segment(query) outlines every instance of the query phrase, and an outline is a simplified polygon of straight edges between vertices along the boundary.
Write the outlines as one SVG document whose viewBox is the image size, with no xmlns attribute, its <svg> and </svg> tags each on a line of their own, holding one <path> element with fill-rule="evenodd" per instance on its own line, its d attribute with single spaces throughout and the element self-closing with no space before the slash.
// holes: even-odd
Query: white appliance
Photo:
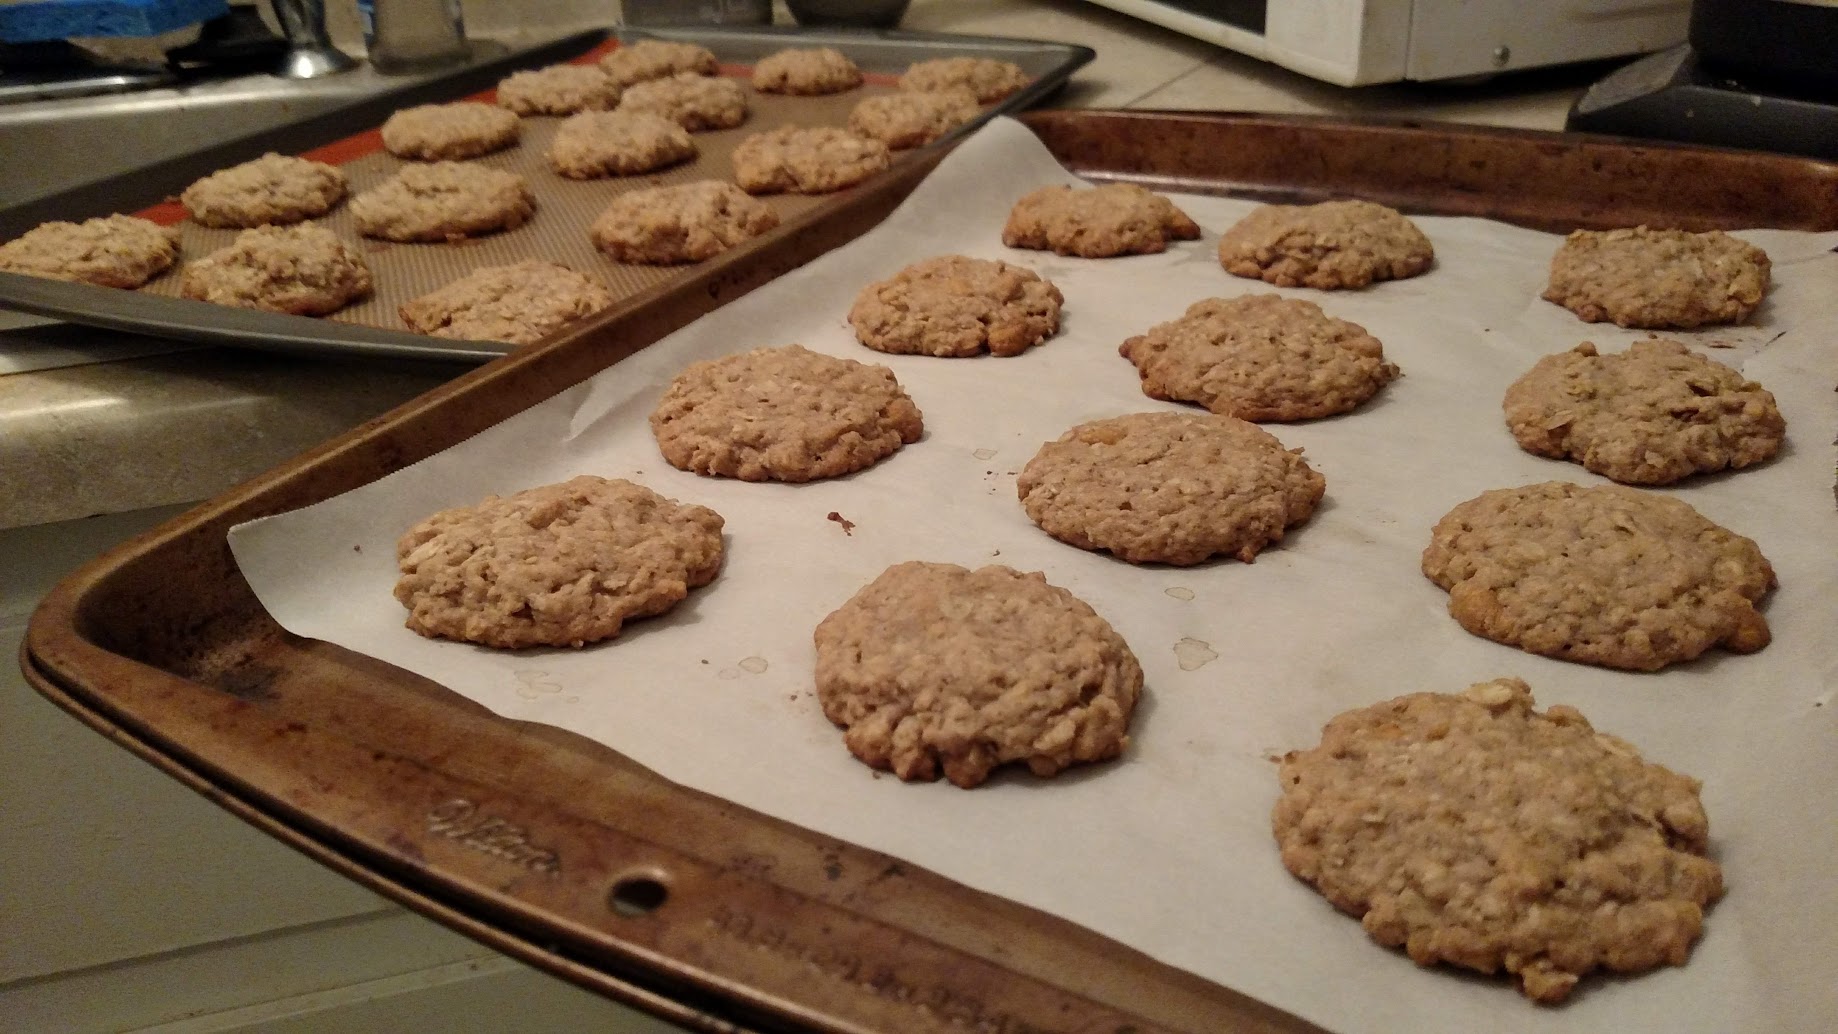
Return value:
<svg viewBox="0 0 1838 1034">
<path fill-rule="evenodd" d="M 1488 75 L 1497 72 L 1656 51 L 1685 41 L 1691 0 L 1088 0 L 1119 11 L 1331 83 L 1350 86 L 1406 80 L 1425 81 Z"/>
</svg>

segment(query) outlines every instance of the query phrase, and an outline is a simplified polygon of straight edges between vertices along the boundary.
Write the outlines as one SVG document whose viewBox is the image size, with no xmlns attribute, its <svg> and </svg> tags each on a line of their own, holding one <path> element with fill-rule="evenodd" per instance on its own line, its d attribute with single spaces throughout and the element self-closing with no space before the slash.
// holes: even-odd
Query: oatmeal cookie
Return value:
<svg viewBox="0 0 1838 1034">
<path fill-rule="evenodd" d="M 381 137 L 386 151 L 399 158 L 425 161 L 469 159 L 510 147 L 519 140 L 521 120 L 514 112 L 478 101 L 422 105 L 397 111 L 386 120 L 381 129 Z"/>
<path fill-rule="evenodd" d="M 350 210 L 361 235 L 398 242 L 445 242 L 516 228 L 527 222 L 534 212 L 534 200 L 523 177 L 516 174 L 459 162 L 439 162 L 404 166 L 392 178 L 352 199 Z"/>
<path fill-rule="evenodd" d="M 1324 495 L 1325 480 L 1300 457 L 1263 429 L 1237 418 L 1185 413 L 1141 413 L 1089 422 L 1042 446 L 1017 479 L 1017 494 L 1028 516 L 1052 537 L 1083 549 L 1107 551 L 1131 563 L 1197 564 L 1221 553 L 1250 563 L 1265 546 L 1282 540 L 1286 528 L 1306 520 Z"/>
<path fill-rule="evenodd" d="M 709 180 L 673 186 L 641 189 L 617 196 L 591 225 L 590 234 L 594 244 L 616 261 L 638 264 L 670 265 L 702 261 L 777 227 L 780 218 L 770 207 L 729 183 Z"/>
<path fill-rule="evenodd" d="M 981 111 L 975 95 L 967 89 L 955 87 L 937 91 L 908 91 L 865 98 L 851 110 L 847 127 L 856 134 L 878 140 L 893 150 L 916 148 L 932 142 L 954 129 L 975 119 Z"/>
<path fill-rule="evenodd" d="M 1158 399 L 1199 403 L 1214 413 L 1255 421 L 1297 421 L 1343 413 L 1358 407 L 1399 374 L 1398 367 L 1384 359 L 1382 345 L 1359 325 L 1327 316 L 1316 304 L 1269 294 L 1197 301 L 1179 318 L 1123 342 L 1119 353 L 1137 367 L 1145 394 Z"/>
<path fill-rule="evenodd" d="M 606 111 L 618 104 L 622 89 L 596 65 L 559 64 L 538 69 L 516 72 L 500 82 L 495 90 L 498 105 L 523 116 L 569 115 L 584 111 Z"/>
<path fill-rule="evenodd" d="M 737 183 L 752 194 L 784 193 L 821 194 L 852 186 L 888 168 L 891 154 L 882 142 L 833 127 L 812 128 L 786 126 L 747 137 L 734 151 L 732 158 Z"/>
<path fill-rule="evenodd" d="M 742 88 L 732 79 L 706 77 L 693 73 L 680 73 L 667 78 L 650 80 L 628 87 L 617 110 L 630 114 L 651 114 L 671 119 L 690 132 L 725 129 L 740 125 L 748 116 L 748 106 Z"/>
<path fill-rule="evenodd" d="M 1414 277 L 1429 269 L 1434 259 L 1431 242 L 1412 221 L 1390 208 L 1369 202 L 1353 200 L 1303 206 L 1264 205 L 1224 232 L 1217 247 L 1221 264 L 1229 273 L 1283 287 L 1303 286 L 1326 290 L 1364 287 L 1376 281 Z"/>
<path fill-rule="evenodd" d="M 675 122 L 657 115 L 592 111 L 572 116 L 561 123 L 552 140 L 548 159 L 558 174 L 575 179 L 632 175 L 659 170 L 694 159 L 699 150 L 687 131 Z"/>
<path fill-rule="evenodd" d="M 127 289 L 137 288 L 174 265 L 179 255 L 178 235 L 174 230 L 137 217 L 116 214 L 75 223 L 56 221 L 41 224 L 23 235 L 0 245 L 0 272 Z"/>
<path fill-rule="evenodd" d="M 752 481 L 805 482 L 863 470 L 923 435 L 922 415 L 888 369 L 821 354 L 793 345 L 779 348 L 765 348 L 691 364 L 674 379 L 649 420 L 663 456 L 675 467 L 700 474 Z"/>
<path fill-rule="evenodd" d="M 1486 492 L 1455 507 L 1436 524 L 1421 560 L 1423 573 L 1450 594 L 1449 613 L 1470 633 L 1537 654 L 1613 668 L 1651 671 L 1694 658 L 1714 646 L 1749 654 L 1768 645 L 1769 627 L 1755 606 L 1776 584 L 1774 571 L 1753 541 L 1712 523 L 1681 499 L 1614 485 L 1587 488 L 1564 482 L 1548 482 Z"/>
<path fill-rule="evenodd" d="M 995 356 L 1016 356 L 1057 333 L 1063 297 L 1057 287 L 1028 269 L 1003 262 L 952 255 L 927 259 L 905 267 L 889 279 L 868 284 L 853 303 L 849 319 L 861 344 L 884 353 L 957 357 L 973 356 L 986 351 Z"/>
<path fill-rule="evenodd" d="M 1609 321 L 1626 328 L 1689 328 L 1707 324 L 1737 323 L 1747 319 L 1763 300 L 1770 282 L 1771 262 L 1763 250 L 1720 231 L 1693 233 L 1681 230 L 1657 230 L 1641 227 L 1603 231 L 1574 231 L 1552 258 L 1549 284 L 1541 297 L 1565 307 L 1587 322 Z"/>
<path fill-rule="evenodd" d="M 927 92 L 955 88 L 969 89 L 980 103 L 989 103 L 1003 99 L 1023 88 L 1031 80 L 1020 67 L 1010 62 L 986 58 L 954 57 L 921 61 L 911 65 L 898 81 L 899 88 L 906 91 Z"/>
<path fill-rule="evenodd" d="M 619 47 L 600 60 L 600 69 L 614 84 L 622 89 L 641 82 L 664 78 L 681 73 L 714 76 L 719 71 L 715 55 L 707 49 L 695 44 L 656 40 L 639 40 Z"/>
<path fill-rule="evenodd" d="M 260 227 L 243 231 L 230 245 L 184 267 L 181 282 L 181 296 L 215 304 L 310 316 L 332 313 L 371 293 L 372 276 L 361 254 L 331 230 L 310 223 L 288 226 Z"/>
<path fill-rule="evenodd" d="M 862 73 L 852 60 L 833 48 L 792 48 L 778 51 L 759 60 L 755 66 L 752 80 L 755 88 L 761 92 L 798 95 L 824 95 L 844 92 L 860 86 L 863 81 Z"/>
<path fill-rule="evenodd" d="M 1039 188 L 1020 199 L 1013 208 L 1001 235 L 1005 246 L 1052 251 L 1061 255 L 1094 258 L 1163 252 L 1169 240 L 1191 240 L 1200 237 L 1200 227 L 1164 197 L 1133 184 L 1116 183 L 1078 190 L 1062 185 Z"/>
<path fill-rule="evenodd" d="M 333 165 L 270 152 L 257 159 L 215 172 L 189 185 L 180 197 L 191 218 L 202 225 L 220 228 L 245 228 L 296 223 L 323 215 L 344 198 L 348 184 L 342 171 Z"/>
<path fill-rule="evenodd" d="M 526 260 L 511 265 L 483 267 L 436 290 L 400 305 L 400 318 L 415 332 L 446 338 L 528 344 L 612 304 L 613 298 L 601 284 L 564 266 L 540 260 Z"/>
<path fill-rule="evenodd" d="M 1127 728 L 1144 682 L 1141 667 L 1126 643 L 1088 604 L 1036 574 L 993 565 L 973 571 L 952 564 L 907 562 L 890 567 L 819 624 L 815 632 L 817 693 L 826 717 L 844 730 L 845 746 L 862 762 L 910 781 L 946 778 L 963 789 L 980 785 L 998 765 L 1021 762 L 1037 776 L 1051 776 L 1074 764 L 1104 761 L 1120 755 L 1128 744 Z"/>
<path fill-rule="evenodd" d="M 628 620 L 663 614 L 716 575 L 723 561 L 722 517 L 705 507 L 678 503 L 630 481 L 583 476 L 434 514 L 411 528 L 397 543 L 400 577 L 393 594 L 409 611 L 407 627 L 429 638 L 449 638 L 508 650 L 538 646 L 577 647 L 614 637 Z"/>
<path fill-rule="evenodd" d="M 1318 747 L 1286 753 L 1278 770 L 1282 792 L 1271 821 L 1284 866 L 1362 924 L 1374 941 L 1403 949 L 1421 966 L 1445 962 L 1491 975 L 1505 969 L 1528 998 L 1549 1004 L 1565 1000 L 1582 976 L 1600 969 L 1625 974 L 1684 963 L 1701 933 L 1705 907 L 1723 895 L 1722 869 L 1707 857 L 1708 825 L 1697 781 L 1642 759 L 1632 744 L 1593 729 L 1580 712 L 1562 705 L 1537 713 L 1528 685 L 1515 677 L 1475 684 L 1460 694 L 1416 693 L 1341 714 L 1327 724 Z"/>
<path fill-rule="evenodd" d="M 1649 338 L 1616 355 L 1601 356 L 1592 342 L 1544 358 L 1509 388 L 1504 399 L 1505 420 L 1518 443 L 1530 453 L 1580 462 L 1586 469 L 1623 483 L 1649 485 L 1668 484 L 1697 473 L 1744 467 L 1773 457 L 1783 442 L 1785 423 L 1772 394 L 1731 368 L 1694 353 L 1680 342 Z"/>
</svg>

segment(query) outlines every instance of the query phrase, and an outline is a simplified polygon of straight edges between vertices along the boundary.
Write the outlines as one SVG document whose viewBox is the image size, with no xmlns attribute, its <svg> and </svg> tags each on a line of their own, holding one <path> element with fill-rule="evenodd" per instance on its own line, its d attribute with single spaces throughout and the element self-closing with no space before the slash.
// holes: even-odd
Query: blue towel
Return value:
<svg viewBox="0 0 1838 1034">
<path fill-rule="evenodd" d="M 148 37 L 227 14 L 228 0 L 34 0 L 22 3 L 0 5 L 0 42 L 21 43 L 82 37 Z"/>
</svg>

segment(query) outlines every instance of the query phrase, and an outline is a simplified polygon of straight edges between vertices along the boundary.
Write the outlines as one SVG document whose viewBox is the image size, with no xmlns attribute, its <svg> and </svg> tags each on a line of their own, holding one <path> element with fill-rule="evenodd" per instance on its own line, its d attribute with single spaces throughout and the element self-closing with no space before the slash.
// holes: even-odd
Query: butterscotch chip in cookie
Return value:
<svg viewBox="0 0 1838 1034">
<path fill-rule="evenodd" d="M 930 143 L 954 129 L 975 119 L 981 111 L 975 95 L 965 88 L 949 88 L 937 91 L 907 91 L 864 98 L 851 111 L 848 124 L 851 131 L 880 141 L 893 150 L 910 149 Z"/>
<path fill-rule="evenodd" d="M 116 214 L 87 220 L 80 224 L 61 221 L 45 222 L 17 238 L 0 245 L 0 271 L 58 280 L 129 289 L 139 287 L 172 266 L 180 254 L 176 231 L 141 218 Z"/>
<path fill-rule="evenodd" d="M 1286 529 L 1309 518 L 1324 494 L 1325 480 L 1302 459 L 1300 450 L 1287 450 L 1272 434 L 1233 417 L 1179 413 L 1143 413 L 1087 422 L 1042 447 L 1018 476 L 1017 493 L 1028 516 L 1052 537 L 1084 549 L 1108 551 L 1132 563 L 1196 564 L 1222 553 L 1250 563 L 1265 546 L 1282 540 Z"/>
<path fill-rule="evenodd" d="M 780 218 L 769 206 L 729 183 L 711 180 L 673 186 L 642 189 L 617 196 L 591 225 L 590 236 L 597 246 L 615 260 L 626 263 L 664 265 L 702 261 L 777 227 Z"/>
<path fill-rule="evenodd" d="M 656 40 L 641 40 L 622 45 L 601 59 L 600 69 L 616 86 L 624 88 L 640 82 L 664 78 L 681 73 L 714 76 L 719 71 L 715 55 L 706 48 L 695 44 Z"/>
<path fill-rule="evenodd" d="M 891 161 L 888 149 L 882 142 L 837 128 L 786 126 L 747 137 L 734 151 L 732 158 L 737 182 L 744 190 L 755 194 L 778 193 L 820 194 L 839 190 L 858 183 L 886 169 Z"/>
<path fill-rule="evenodd" d="M 1199 403 L 1214 413 L 1255 421 L 1289 421 L 1310 419 L 1351 411 L 1398 375 L 1398 367 L 1384 359 L 1382 345 L 1361 326 L 1328 316 L 1314 303 L 1262 294 L 1196 302 L 1182 317 L 1124 341 L 1119 353 L 1137 367 L 1145 394 L 1158 399 Z"/>
<path fill-rule="evenodd" d="M 230 245 L 186 266 L 181 279 L 181 296 L 215 304 L 309 316 L 331 313 L 371 293 L 372 276 L 361 254 L 331 230 L 312 224 L 260 227 L 243 231 Z"/>
<path fill-rule="evenodd" d="M 568 115 L 583 111 L 603 111 L 613 108 L 620 99 L 622 89 L 596 65 L 559 64 L 538 69 L 515 72 L 497 85 L 496 98 L 499 105 L 519 115 Z"/>
<path fill-rule="evenodd" d="M 1022 762 L 1037 776 L 1049 777 L 1072 765 L 1114 759 L 1128 746 L 1127 729 L 1144 682 L 1141 667 L 1126 643 L 1090 606 L 1064 589 L 1048 584 L 1043 575 L 992 565 L 974 571 L 951 564 L 907 562 L 890 567 L 819 624 L 815 632 L 817 693 L 826 718 L 844 729 L 845 746 L 862 762 L 910 781 L 946 779 L 965 789 L 981 785 L 998 766 Z"/>
<path fill-rule="evenodd" d="M 1005 98 L 1026 86 L 1030 79 L 1020 67 L 1010 62 L 985 58 L 955 57 L 922 61 L 912 64 L 897 82 L 900 89 L 920 92 L 959 88 L 969 89 L 980 103 L 990 103 Z"/>
<path fill-rule="evenodd" d="M 617 636 L 626 621 L 665 613 L 686 597 L 690 589 L 712 582 L 723 561 L 722 517 L 705 507 L 678 503 L 630 481 L 581 476 L 570 480 L 435 513 L 412 528 L 397 543 L 399 578 L 393 595 L 410 610 L 406 626 L 423 635 L 510 649 L 538 646 L 578 647 Z"/>
<path fill-rule="evenodd" d="M 859 293 L 848 317 L 861 344 L 884 353 L 963 358 L 987 352 L 996 356 L 1016 356 L 1058 332 L 1062 295 L 1056 286 L 1026 268 L 999 261 L 952 255 L 927 259 L 905 267 L 889 279 L 871 283 Z"/>
<path fill-rule="evenodd" d="M 1489 974 L 1505 971 L 1517 978 L 1522 994 L 1543 1004 L 1564 1001 L 1582 976 L 1598 970 L 1629 974 L 1684 963 L 1701 932 L 1705 907 L 1723 895 L 1722 869 L 1707 857 L 1708 825 L 1697 781 L 1644 760 L 1632 744 L 1596 730 L 1576 709 L 1557 705 L 1540 714 L 1525 681 L 1506 678 L 1475 684 L 1460 694 L 1416 693 L 1341 714 L 1327 724 L 1318 747 L 1286 753 L 1278 770 L 1282 792 L 1271 821 L 1284 866 L 1361 924 L 1382 945 L 1402 948 L 1421 966 L 1447 963 Z"/>
<path fill-rule="evenodd" d="M 478 101 L 422 105 L 397 111 L 387 119 L 380 130 L 384 148 L 397 157 L 415 160 L 461 160 L 475 157 L 513 146 L 520 136 L 520 120 L 514 112 Z"/>
<path fill-rule="evenodd" d="M 617 110 L 627 113 L 653 114 L 672 120 L 691 132 L 725 129 L 740 125 L 748 116 L 748 107 L 743 90 L 734 80 L 715 78 L 685 72 L 665 78 L 645 81 L 627 88 Z"/>
<path fill-rule="evenodd" d="M 269 152 L 260 158 L 210 174 L 187 187 L 180 198 L 192 219 L 202 225 L 223 228 L 243 228 L 296 223 L 325 214 L 345 196 L 347 184 L 343 172 L 333 165 Z"/>
<path fill-rule="evenodd" d="M 676 165 L 694 158 L 699 151 L 690 134 L 674 121 L 656 115 L 593 111 L 575 115 L 562 122 L 552 139 L 549 161 L 562 176 L 579 179 L 613 175 L 635 175 Z"/>
<path fill-rule="evenodd" d="M 481 268 L 436 290 L 400 305 L 399 313 L 404 322 L 419 333 L 446 338 L 529 344 L 610 305 L 613 299 L 601 284 L 564 266 L 540 260 L 526 260 L 514 264 Z"/>
<path fill-rule="evenodd" d="M 1003 243 L 1011 247 L 1050 250 L 1062 255 L 1095 258 L 1163 252 L 1168 240 L 1191 240 L 1200 237 L 1200 228 L 1166 198 L 1133 184 L 1115 183 L 1078 191 L 1064 185 L 1043 187 L 1021 198 L 1012 210 L 1003 231 Z"/>
<path fill-rule="evenodd" d="M 1614 485 L 1587 488 L 1564 482 L 1548 482 L 1512 489 L 1492 490 L 1455 507 L 1437 523 L 1422 557 L 1423 574 L 1450 593 L 1449 612 L 1468 632 L 1537 654 L 1620 669 L 1653 670 L 1692 659 L 1716 645 L 1742 654 L 1757 651 L 1770 642 L 1769 626 L 1754 605 L 1776 585 L 1774 572 L 1753 541 L 1712 523 L 1681 499 Z"/>
<path fill-rule="evenodd" d="M 1519 445 L 1535 454 L 1580 462 L 1586 469 L 1624 483 L 1650 485 L 1672 483 L 1693 474 L 1747 466 L 1774 456 L 1784 439 L 1785 423 L 1772 394 L 1733 369 L 1697 354 L 1677 341 L 1653 339 L 1636 342 L 1623 353 L 1601 356 L 1592 342 L 1544 358 L 1509 388 L 1503 401 L 1507 423 Z"/>
<path fill-rule="evenodd" d="M 852 60 L 833 48 L 820 47 L 816 48 L 792 48 L 778 51 L 759 60 L 755 66 L 752 80 L 755 88 L 761 92 L 800 95 L 824 95 L 842 92 L 859 87 L 863 80 L 861 71 Z"/>
<path fill-rule="evenodd" d="M 700 474 L 758 481 L 803 482 L 847 474 L 870 466 L 922 436 L 922 415 L 888 369 L 821 354 L 795 346 L 767 348 L 691 364 L 675 378 L 649 419 L 662 454 L 674 467 Z"/>
<path fill-rule="evenodd" d="M 1364 287 L 1376 281 L 1413 277 L 1426 271 L 1434 261 L 1432 244 L 1414 223 L 1389 207 L 1363 201 L 1335 201 L 1306 206 L 1266 205 L 1250 213 L 1222 235 L 1218 248 L 1219 259 L 1228 273 L 1285 287 L 1303 286 L 1327 290 Z"/>
<path fill-rule="evenodd" d="M 1693 233 L 1681 230 L 1656 230 L 1644 227 L 1571 233 L 1553 257 L 1545 299 L 1567 307 L 1586 322 L 1610 321 L 1624 327 L 1679 328 L 1742 322 L 1761 304 L 1770 283 L 1771 262 L 1763 250 L 1720 231 Z"/>
<path fill-rule="evenodd" d="M 350 209 L 361 235 L 399 242 L 443 242 L 521 227 L 534 213 L 534 199 L 521 175 L 454 161 L 404 166 L 394 177 L 352 199 Z"/>
</svg>

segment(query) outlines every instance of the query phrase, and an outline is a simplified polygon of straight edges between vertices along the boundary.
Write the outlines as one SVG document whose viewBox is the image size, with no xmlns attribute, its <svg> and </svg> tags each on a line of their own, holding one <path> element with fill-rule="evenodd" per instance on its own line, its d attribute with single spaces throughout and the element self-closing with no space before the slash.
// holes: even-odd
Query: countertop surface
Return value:
<svg viewBox="0 0 1838 1034">
<path fill-rule="evenodd" d="M 201 349 L 0 376 L 0 528 L 18 527 L 208 498 L 311 446 L 423 393 L 465 367 L 306 359 L 230 349 Z M 1604 71 L 1602 65 L 1506 75 L 1483 83 L 1338 88 L 1077 0 L 997 0 L 975 3 L 915 0 L 900 27 L 913 30 L 1037 38 L 1084 44 L 1098 53 L 1055 102 L 1063 106 L 1234 110 L 1412 118 L 1556 130 L 1576 96 Z M 131 336 L 54 324 L 9 327 L 0 322 L 0 353 L 11 345 L 40 349 L 92 345 L 131 350 Z"/>
</svg>

